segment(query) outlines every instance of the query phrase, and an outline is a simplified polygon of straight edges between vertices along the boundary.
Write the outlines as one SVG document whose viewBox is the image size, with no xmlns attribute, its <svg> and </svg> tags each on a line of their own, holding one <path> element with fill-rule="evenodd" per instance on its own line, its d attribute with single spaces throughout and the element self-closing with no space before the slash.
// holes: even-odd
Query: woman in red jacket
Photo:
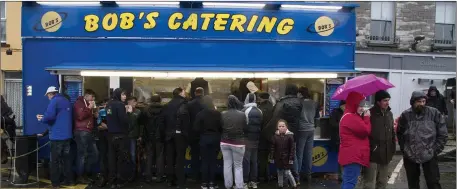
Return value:
<svg viewBox="0 0 457 189">
<path fill-rule="evenodd" d="M 346 106 L 343 117 L 341 118 L 340 125 L 340 148 L 338 156 L 338 161 L 341 166 L 343 166 L 343 178 L 342 189 L 354 189 L 358 181 L 362 166 L 367 167 L 369 166 L 370 155 L 369 136 L 371 132 L 370 117 L 370 111 L 364 111 L 362 105 L 365 98 L 361 93 L 351 92 L 346 99 Z"/>
</svg>

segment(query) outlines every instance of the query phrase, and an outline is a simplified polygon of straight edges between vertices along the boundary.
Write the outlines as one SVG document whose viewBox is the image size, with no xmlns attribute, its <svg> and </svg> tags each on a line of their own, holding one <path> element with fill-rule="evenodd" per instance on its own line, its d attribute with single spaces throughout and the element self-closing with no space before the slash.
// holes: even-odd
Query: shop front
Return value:
<svg viewBox="0 0 457 189">
<path fill-rule="evenodd" d="M 206 90 L 214 100 L 218 110 L 224 110 L 228 95 L 235 94 L 241 97 L 247 81 L 253 81 L 260 91 L 269 92 L 276 100 L 283 96 L 285 84 L 292 83 L 309 88 L 313 99 L 319 102 L 323 111 L 322 116 L 326 114 L 328 79 L 344 78 L 354 72 L 355 32 L 355 5 L 347 4 L 339 5 L 322 3 L 314 4 L 295 3 L 282 4 L 242 3 L 202 3 L 196 8 L 182 8 L 183 4 L 168 2 L 147 3 L 140 6 L 130 3 L 93 3 L 65 5 L 61 4 L 23 3 L 22 14 L 23 56 L 24 114 L 24 134 L 35 134 L 45 130 L 46 126 L 36 121 L 36 115 L 45 111 L 48 101 L 43 95 L 48 86 L 57 86 L 73 100 L 87 88 L 93 89 L 97 94 L 97 100 L 108 98 L 111 90 L 120 87 L 126 89 L 141 102 L 145 103 L 152 93 L 159 93 L 166 103 L 170 99 L 172 90 L 177 87 L 183 87 L 191 94 L 192 83 L 198 80 L 208 82 L 210 87 Z M 321 137 L 317 132 L 313 155 L 314 165 L 313 172 L 333 172 L 337 170 L 337 157 L 335 152 L 329 148 L 328 139 Z M 45 150 L 40 153 L 45 158 L 49 153 Z"/>
</svg>

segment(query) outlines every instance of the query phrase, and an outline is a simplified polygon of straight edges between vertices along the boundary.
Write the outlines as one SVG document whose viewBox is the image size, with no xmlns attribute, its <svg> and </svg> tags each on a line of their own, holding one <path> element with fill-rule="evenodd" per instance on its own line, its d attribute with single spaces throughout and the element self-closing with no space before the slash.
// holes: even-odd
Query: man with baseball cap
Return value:
<svg viewBox="0 0 457 189">
<path fill-rule="evenodd" d="M 441 186 L 439 182 L 440 174 L 438 164 L 437 155 L 442 152 L 447 141 L 448 134 L 445 119 L 438 109 L 431 107 L 425 105 L 427 97 L 423 91 L 413 91 L 410 103 L 412 107 L 402 113 L 399 119 L 398 125 L 397 136 L 401 151 L 403 152 L 403 159 L 409 188 L 420 188 L 420 166 L 422 166 L 426 183 L 428 189 L 441 189 Z"/>
<path fill-rule="evenodd" d="M 72 164 L 70 154 L 70 144 L 72 137 L 72 116 L 71 105 L 68 99 L 63 96 L 54 86 L 50 86 L 47 90 L 45 94 L 48 98 L 50 102 L 44 115 L 37 115 L 38 121 L 48 125 L 49 135 L 51 150 L 51 171 L 50 175 L 53 188 L 60 188 L 60 177 L 62 173 L 62 169 L 65 176 L 65 184 L 70 185 L 74 185 L 73 171 L 71 170 Z M 63 162 L 63 165 L 60 163 Z"/>
</svg>

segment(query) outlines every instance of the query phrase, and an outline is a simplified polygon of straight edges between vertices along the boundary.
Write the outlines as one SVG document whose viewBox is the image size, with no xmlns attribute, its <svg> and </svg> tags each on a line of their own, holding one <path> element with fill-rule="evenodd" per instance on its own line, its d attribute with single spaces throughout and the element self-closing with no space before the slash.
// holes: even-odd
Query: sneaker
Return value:
<svg viewBox="0 0 457 189">
<path fill-rule="evenodd" d="M 248 183 L 244 183 L 244 189 L 249 189 L 249 187 Z"/>
<path fill-rule="evenodd" d="M 208 189 L 208 184 L 206 183 L 202 183 L 201 188 L 202 189 Z"/>
<path fill-rule="evenodd" d="M 259 188 L 258 187 L 256 182 L 252 182 L 252 180 L 249 184 L 249 187 L 255 189 Z"/>
<path fill-rule="evenodd" d="M 217 184 L 210 182 L 209 187 L 207 188 L 212 189 L 218 189 L 219 188 Z"/>
</svg>

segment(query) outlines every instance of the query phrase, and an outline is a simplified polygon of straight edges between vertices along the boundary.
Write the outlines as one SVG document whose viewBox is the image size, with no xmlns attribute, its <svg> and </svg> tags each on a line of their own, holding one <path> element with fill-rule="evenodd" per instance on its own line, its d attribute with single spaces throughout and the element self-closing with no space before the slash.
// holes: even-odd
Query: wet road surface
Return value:
<svg viewBox="0 0 457 189">
<path fill-rule="evenodd" d="M 407 181 L 404 168 L 401 163 L 402 155 L 395 155 L 393 160 L 389 166 L 389 171 L 395 179 L 390 178 L 390 182 L 388 185 L 388 189 L 408 189 Z M 455 159 L 451 159 L 445 162 L 440 162 L 439 165 L 441 176 L 440 182 L 443 189 L 456 189 L 456 164 Z M 315 178 L 312 183 L 307 185 L 304 183 L 299 187 L 302 189 L 339 189 L 340 185 L 338 181 L 325 179 L 321 177 L 322 178 Z M 162 189 L 170 188 L 165 184 L 157 184 L 155 183 L 149 184 L 139 181 L 125 186 L 125 188 L 131 189 L 152 188 L 158 188 Z M 2 188 L 50 188 L 50 181 L 45 179 L 40 179 L 41 181 L 38 185 L 34 185 L 26 187 L 15 187 L 5 181 L 2 181 Z M 275 181 L 272 181 L 267 183 L 260 183 L 258 189 L 275 189 L 277 185 Z M 86 185 L 79 184 L 79 185 L 71 187 L 61 187 L 64 188 L 72 188 L 77 189 L 92 188 L 96 189 L 99 187 L 90 187 Z M 189 189 L 195 189 L 200 188 L 199 184 L 195 183 L 189 182 Z M 421 176 L 421 188 L 426 188 L 425 181 L 423 176 Z M 218 183 L 220 189 L 224 189 L 222 179 Z M 360 182 L 357 188 L 362 188 Z M 6 175 L 4 169 L 3 171 L 3 175 Z"/>
</svg>

